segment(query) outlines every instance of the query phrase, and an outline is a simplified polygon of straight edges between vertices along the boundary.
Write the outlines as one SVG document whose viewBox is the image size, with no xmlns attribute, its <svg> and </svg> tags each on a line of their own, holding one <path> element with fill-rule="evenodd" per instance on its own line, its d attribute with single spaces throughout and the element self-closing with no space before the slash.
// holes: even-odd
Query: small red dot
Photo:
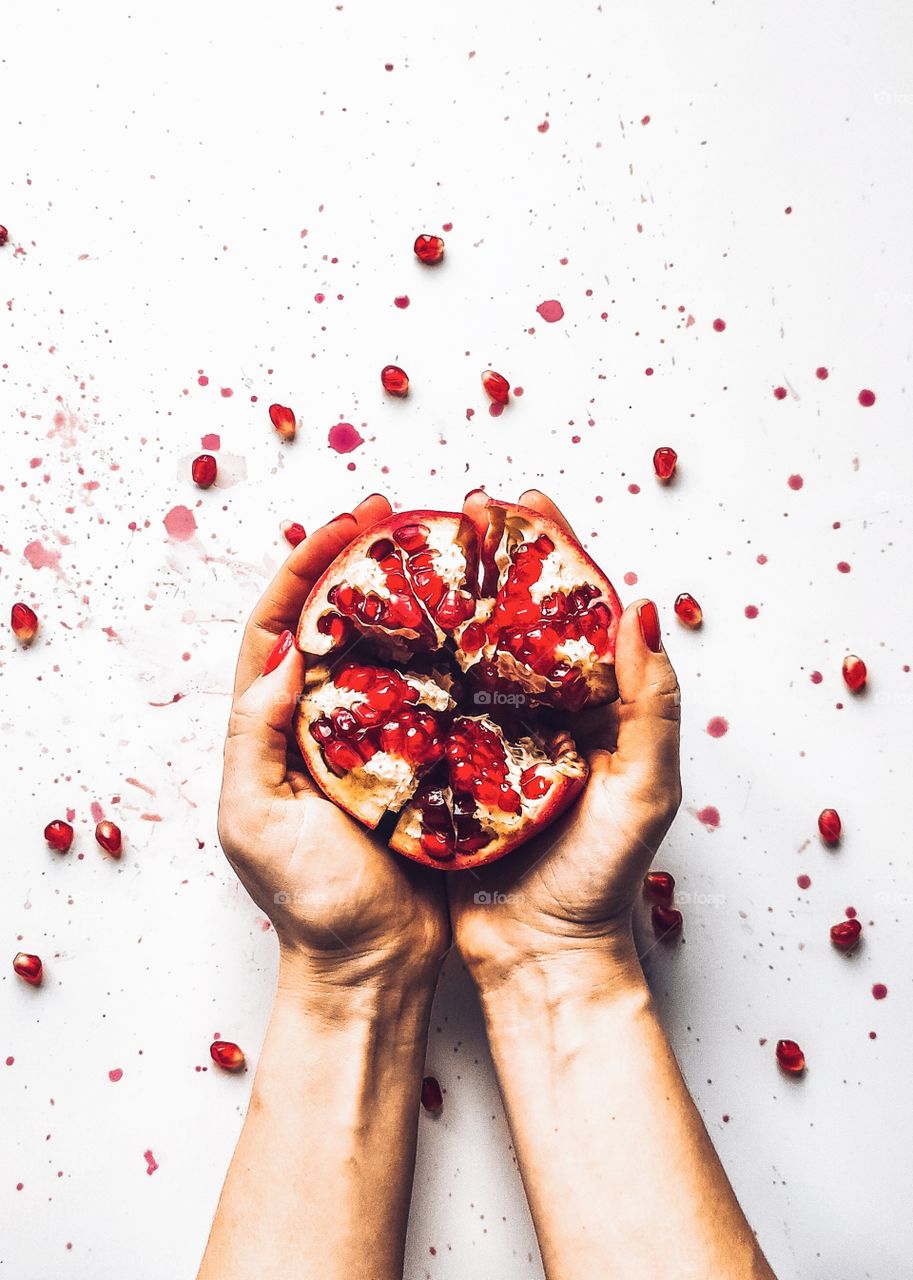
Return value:
<svg viewBox="0 0 913 1280">
<path fill-rule="evenodd" d="M 722 319 L 718 318 L 713 320 L 712 326 L 714 331 L 720 333 L 726 330 L 726 322 Z"/>
<path fill-rule="evenodd" d="M 816 377 L 820 380 L 826 380 L 829 375 L 829 370 L 825 366 L 821 366 L 816 369 Z"/>
<path fill-rule="evenodd" d="M 779 386 L 774 389 L 773 394 L 776 399 L 781 400 L 785 399 L 788 394 L 786 388 L 782 386 Z"/>
<path fill-rule="evenodd" d="M 875 404 L 876 398 L 875 393 L 868 389 L 862 389 L 858 395 L 858 401 L 861 406 L 866 407 L 870 407 Z"/>
</svg>

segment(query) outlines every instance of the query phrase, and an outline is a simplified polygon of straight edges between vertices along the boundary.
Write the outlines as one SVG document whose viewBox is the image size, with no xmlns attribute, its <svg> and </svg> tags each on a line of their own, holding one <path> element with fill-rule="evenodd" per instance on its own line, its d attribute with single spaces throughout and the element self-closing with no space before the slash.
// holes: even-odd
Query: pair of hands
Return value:
<svg viewBox="0 0 913 1280">
<path fill-rule="evenodd" d="M 624 610 L 617 641 L 618 702 L 577 716 L 571 730 L 592 769 L 584 794 L 568 814 L 519 851 L 490 866 L 453 875 L 427 869 L 385 849 L 353 819 L 327 800 L 312 782 L 295 746 L 291 725 L 304 677 L 304 658 L 291 644 L 276 669 L 260 674 L 280 635 L 294 629 L 311 586 L 350 540 L 392 511 L 385 497 L 373 495 L 296 546 L 253 611 L 246 627 L 236 674 L 219 811 L 219 836 L 226 854 L 249 894 L 274 923 L 284 961 L 341 993 L 365 984 L 406 986 L 432 982 L 453 939 L 478 982 L 498 981 L 526 963 L 540 964 L 571 950 L 593 947 L 632 956 L 631 913 L 644 874 L 679 805 L 679 691 L 674 671 L 659 644 L 653 605 L 641 600 Z M 529 490 L 520 500 L 570 528 L 548 497 Z M 477 491 L 466 499 L 465 510 L 484 505 L 487 496 Z"/>
</svg>

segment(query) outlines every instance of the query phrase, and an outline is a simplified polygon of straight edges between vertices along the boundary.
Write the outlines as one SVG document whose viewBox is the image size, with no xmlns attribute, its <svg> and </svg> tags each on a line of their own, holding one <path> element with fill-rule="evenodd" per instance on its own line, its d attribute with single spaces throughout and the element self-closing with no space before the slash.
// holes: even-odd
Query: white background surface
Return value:
<svg viewBox="0 0 913 1280">
<path fill-rule="evenodd" d="M 645 960 L 675 1047 L 718 1149 L 779 1277 L 892 1280 L 908 1274 L 913 1243 L 906 1191 L 910 1143 L 909 728 L 913 688 L 909 578 L 911 250 L 912 17 L 908 5 L 538 4 L 151 5 L 17 5 L 3 16 L 1 218 L 11 235 L 0 255 L 3 601 L 32 601 L 44 627 L 30 652 L 2 640 L 4 836 L 0 934 L 9 957 L 22 947 L 45 958 L 46 984 L 33 992 L 6 970 L 0 986 L 0 1273 L 21 1280 L 193 1277 L 252 1081 L 203 1070 L 214 1031 L 241 1043 L 255 1067 L 274 982 L 276 941 L 221 859 L 214 824 L 227 696 L 242 620 L 284 552 L 279 519 L 315 524 L 382 486 L 397 504 L 454 506 L 477 483 L 506 496 L 539 482 L 560 500 L 627 601 L 642 592 L 657 599 L 684 693 L 685 805 L 656 864 L 675 873 L 686 919 L 684 943 Z M 447 966 L 436 1007 L 427 1061 L 447 1091 L 441 1119 L 422 1119 L 407 1278 L 511 1280 L 542 1274 L 474 1002 L 458 965 Z M 208 432 L 220 435 L 221 486 L 202 494 L 190 485 L 189 463 Z M 499 419 L 489 418 L 478 375 L 491 364 L 526 391 Z M 865 924 L 865 945 L 849 959 L 831 950 L 827 930 L 851 904 Z M 116 865 L 94 847 L 92 802 L 124 826 L 127 852 Z M 425 271 L 411 257 L 413 236 L 451 223 L 444 266 Z M 772 1046 L 783 1035 L 802 1042 L 810 1068 L 799 1083 L 778 1074 Z M 271 400 L 293 404 L 305 425 L 291 448 L 278 443 L 265 415 Z M 45 850 L 42 827 L 74 808 L 78 844 L 65 859 Z M 841 809 L 847 836 L 836 853 L 820 847 L 814 821 L 826 803 Z M 684 633 L 670 611 L 679 590 L 693 591 L 706 611 L 702 633 Z M 391 360 L 409 370 L 414 392 L 404 404 L 383 398 L 377 374 Z M 681 481 L 665 490 L 652 480 L 651 453 L 662 443 L 679 449 Z M 847 697 L 838 670 L 848 650 L 869 662 L 870 693 Z M 342 419 L 358 426 L 366 442 L 347 458 L 327 448 L 327 428 Z M 170 542 L 162 518 L 178 503 L 194 510 L 197 536 Z M 60 562 L 34 568 L 24 550 L 36 541 Z M 545 325 L 535 307 L 554 297 L 566 318 Z M 693 814 L 712 803 L 722 819 L 711 832 Z M 704 728 L 714 714 L 731 724 L 717 741 Z M 594 1126 L 606 1100 L 589 1098 Z"/>
</svg>

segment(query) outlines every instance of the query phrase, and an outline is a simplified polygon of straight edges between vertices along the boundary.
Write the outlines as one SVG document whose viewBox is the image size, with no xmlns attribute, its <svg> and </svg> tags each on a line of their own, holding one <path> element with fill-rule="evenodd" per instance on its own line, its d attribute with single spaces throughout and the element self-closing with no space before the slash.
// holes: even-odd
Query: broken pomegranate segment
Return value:
<svg viewBox="0 0 913 1280">
<path fill-rule="evenodd" d="M 867 680 L 867 670 L 866 665 L 862 659 L 855 655 L 849 655 L 843 659 L 842 673 L 845 684 L 852 692 L 857 693 L 865 687 Z"/>
<path fill-rule="evenodd" d="M 422 1082 L 421 1091 L 421 1106 L 430 1113 L 440 1112 L 443 1106 L 443 1095 L 439 1081 L 433 1076 L 425 1076 Z"/>
<path fill-rule="evenodd" d="M 21 602 L 16 602 L 11 609 L 11 628 L 17 639 L 24 646 L 31 644 L 37 634 L 39 627 L 37 615 L 31 607 Z"/>
<path fill-rule="evenodd" d="M 193 481 L 199 488 L 207 489 L 215 482 L 218 470 L 216 458 L 210 454 L 202 454 L 192 461 L 191 472 Z"/>
<path fill-rule="evenodd" d="M 300 544 L 306 537 L 306 532 L 304 527 L 300 523 L 288 520 L 281 522 L 280 528 L 283 535 L 290 546 L 294 548 Z"/>
<path fill-rule="evenodd" d="M 390 847 L 418 861 L 452 870 L 480 865 L 523 843 L 571 803 L 583 787 L 587 771 L 569 736 L 541 725 L 541 707 L 574 710 L 615 698 L 614 643 L 622 607 L 607 578 L 563 527 L 532 510 L 491 501 L 482 528 L 456 513 L 421 511 L 392 515 L 351 542 L 314 587 L 301 614 L 297 638 L 308 667 L 296 722 L 297 735 L 311 774 L 329 797 L 371 829 L 383 825 Z"/>
<path fill-rule="evenodd" d="M 483 388 L 491 400 L 497 404 L 506 405 L 509 399 L 510 385 L 506 378 L 493 370 L 489 369 L 483 372 L 481 376 Z"/>
<path fill-rule="evenodd" d="M 245 1055 L 238 1045 L 232 1042 L 217 1040 L 210 1045 L 210 1054 L 213 1061 L 222 1069 L 229 1072 L 238 1072 L 245 1067 Z"/>
<path fill-rule="evenodd" d="M 381 380 L 384 390 L 390 395 L 401 398 L 407 395 L 409 388 L 409 379 L 404 370 L 394 365 L 388 365 L 381 370 Z"/>
<path fill-rule="evenodd" d="M 420 234 L 414 242 L 414 252 L 417 258 L 425 265 L 436 265 L 444 258 L 444 242 L 442 238 L 436 235 Z"/>
<path fill-rule="evenodd" d="M 122 834 L 119 826 L 109 820 L 103 820 L 97 824 L 95 834 L 96 842 L 113 858 L 119 859 L 122 852 Z"/>
<path fill-rule="evenodd" d="M 777 1042 L 775 1052 L 777 1062 L 781 1069 L 788 1074 L 799 1075 L 804 1072 L 806 1065 L 805 1055 L 799 1045 L 793 1040 L 782 1039 Z"/>
<path fill-rule="evenodd" d="M 30 985 L 37 986 L 41 984 L 43 973 L 42 961 L 38 956 L 26 953 L 18 953 L 13 959 L 13 968 L 17 975 Z"/>
<path fill-rule="evenodd" d="M 856 947 L 861 938 L 862 930 L 861 922 L 856 917 L 839 922 L 830 928 L 830 939 L 835 948 L 842 951 L 849 951 Z"/>
<path fill-rule="evenodd" d="M 49 847 L 60 853 L 68 852 L 72 844 L 74 836 L 74 829 L 69 823 L 62 820 L 53 820 L 44 828 L 44 836 Z"/>
<path fill-rule="evenodd" d="M 295 437 L 297 428 L 297 423 L 295 413 L 291 408 L 277 404 L 271 404 L 268 410 L 269 416 L 273 426 L 283 441 L 291 442 Z"/>
<path fill-rule="evenodd" d="M 651 871 L 644 876 L 644 891 L 645 895 L 663 903 L 671 904 L 674 896 L 675 881 L 671 873 L 660 871 Z"/>
<path fill-rule="evenodd" d="M 829 846 L 834 846 L 839 843 L 842 831 L 842 823 L 839 815 L 835 809 L 823 809 L 819 815 L 818 820 L 818 829 L 824 843 Z"/>
<path fill-rule="evenodd" d="M 680 593 L 675 601 L 674 610 L 679 620 L 687 627 L 691 629 L 698 629 L 703 623 L 703 614 L 701 606 L 693 596 L 688 593 Z"/>
<path fill-rule="evenodd" d="M 678 455 L 672 447 L 659 447 L 653 455 L 653 463 L 655 474 L 659 480 L 665 483 L 671 480 L 676 470 Z"/>
</svg>

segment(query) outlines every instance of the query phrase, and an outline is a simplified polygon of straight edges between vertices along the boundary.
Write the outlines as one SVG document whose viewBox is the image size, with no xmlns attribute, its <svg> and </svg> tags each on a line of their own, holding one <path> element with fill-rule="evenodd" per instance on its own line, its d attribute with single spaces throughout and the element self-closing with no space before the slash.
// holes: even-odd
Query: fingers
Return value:
<svg viewBox="0 0 913 1280">
<path fill-rule="evenodd" d="M 524 492 L 519 499 L 520 504 L 535 510 L 552 520 L 578 541 L 579 540 L 568 520 L 554 502 L 546 495 L 535 489 L 531 489 Z"/>
<path fill-rule="evenodd" d="M 305 600 L 312 586 L 343 548 L 359 533 L 390 514 L 391 506 L 382 495 L 371 495 L 355 507 L 354 513 L 341 515 L 315 532 L 294 548 L 254 608 L 245 628 L 235 678 L 235 694 L 249 687 L 259 674 L 277 636 L 287 629 L 294 632 Z"/>
<path fill-rule="evenodd" d="M 277 666 L 267 674 L 261 676 L 236 697 L 231 714 L 225 749 L 225 770 L 223 794 L 233 805 L 240 800 L 239 812 L 256 811 L 244 802 L 245 798 L 254 796 L 259 800 L 286 785 L 287 741 L 304 676 L 304 657 L 291 643 Z"/>
<path fill-rule="evenodd" d="M 628 606 L 622 615 L 616 643 L 616 674 L 619 686 L 617 749 L 612 759 L 613 771 L 623 770 L 640 776 L 646 788 L 661 793 L 669 791 L 676 797 L 679 792 L 680 693 L 676 675 L 663 648 L 652 602 L 641 600 Z"/>
</svg>

